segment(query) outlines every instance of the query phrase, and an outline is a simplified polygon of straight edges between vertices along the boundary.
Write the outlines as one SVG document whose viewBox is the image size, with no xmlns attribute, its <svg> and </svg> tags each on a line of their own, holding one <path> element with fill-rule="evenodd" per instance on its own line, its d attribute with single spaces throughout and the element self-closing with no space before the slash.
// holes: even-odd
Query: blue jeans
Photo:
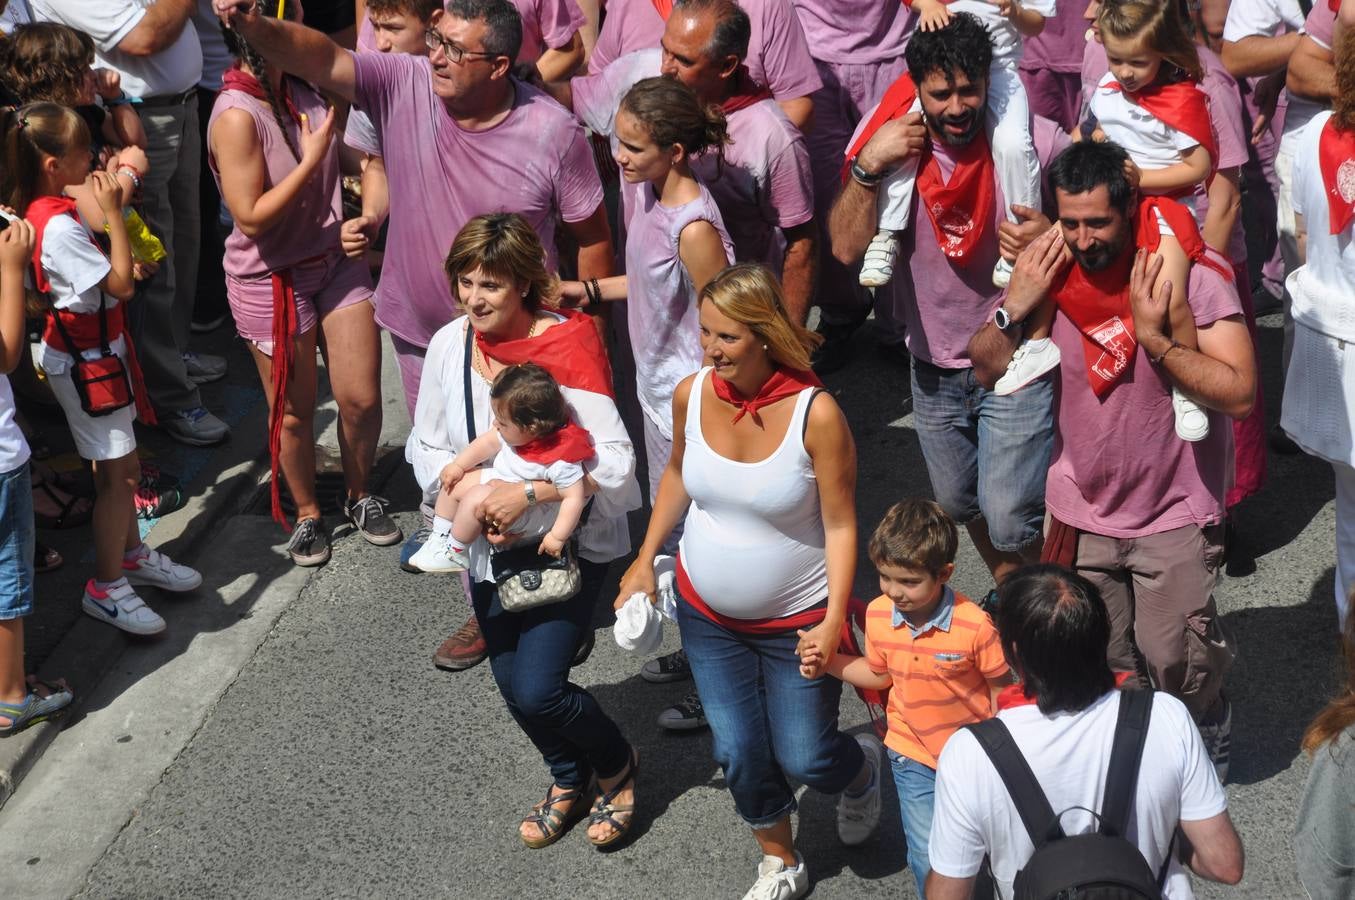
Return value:
<svg viewBox="0 0 1355 900">
<path fill-rule="evenodd" d="M 1053 377 L 1051 373 L 1007 396 L 997 396 L 979 384 L 972 369 L 943 369 L 913 358 L 912 365 L 915 426 L 937 502 L 956 522 L 964 525 L 983 517 L 994 547 L 1007 553 L 1022 550 L 1041 535 L 1043 527 L 1045 484 L 1053 442 Z"/>
<path fill-rule="evenodd" d="M 907 863 L 916 881 L 919 898 L 925 896 L 925 882 L 930 871 L 928 851 L 930 831 L 934 809 L 935 770 L 892 750 L 887 750 L 900 807 L 901 819 L 907 846 Z"/>
<path fill-rule="evenodd" d="M 24 464 L 8 472 L 0 473 L 0 620 L 10 620 L 26 616 L 32 612 L 34 599 L 34 574 L 35 530 L 29 463 Z"/>
<path fill-rule="evenodd" d="M 504 612 L 493 582 L 475 582 L 472 587 L 472 605 L 486 642 L 492 674 L 512 716 L 542 755 L 558 785 L 565 788 L 585 787 L 591 774 L 606 778 L 619 774 L 629 762 L 630 747 L 620 731 L 588 691 L 568 681 L 572 659 L 592 627 L 593 610 L 610 565 L 579 560 L 583 586 L 577 595 L 566 602 L 540 606 L 520 613 Z"/>
<path fill-rule="evenodd" d="M 865 756 L 857 742 L 837 729 L 841 683 L 830 676 L 811 681 L 800 675 L 796 631 L 754 635 L 730 631 L 700 614 L 684 600 L 676 605 L 682 640 L 713 737 L 715 760 L 720 764 L 739 815 L 754 829 L 771 827 L 797 809 L 788 778 L 825 793 L 841 793 L 861 770 Z"/>
</svg>

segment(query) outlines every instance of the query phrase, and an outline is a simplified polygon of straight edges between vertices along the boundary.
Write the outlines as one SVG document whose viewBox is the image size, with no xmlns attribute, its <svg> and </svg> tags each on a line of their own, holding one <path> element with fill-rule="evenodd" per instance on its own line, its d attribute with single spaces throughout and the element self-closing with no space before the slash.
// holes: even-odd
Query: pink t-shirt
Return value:
<svg viewBox="0 0 1355 900">
<path fill-rule="evenodd" d="M 1024 51 L 1019 65 L 1021 69 L 1029 71 L 1048 70 L 1064 73 L 1078 73 L 1080 69 L 1088 24 L 1083 17 L 1089 0 L 1058 0 L 1056 16 L 1046 18 L 1043 29 L 1037 37 L 1024 39 Z"/>
<path fill-rule="evenodd" d="M 353 56 L 356 80 L 355 102 L 368 113 L 381 134 L 392 212 L 388 228 L 384 270 L 376 295 L 377 322 L 402 339 L 423 347 L 435 332 L 457 314 L 442 261 L 460 228 L 475 215 L 504 211 L 520 213 L 534 227 L 546 249 L 548 269 L 556 269 L 555 221 L 580 222 L 593 215 L 603 201 L 602 189 L 585 134 L 572 115 L 540 91 L 514 80 L 515 104 L 506 119 L 489 129 L 471 132 L 457 125 L 433 91 L 428 59 L 401 54 L 360 53 Z"/>
<path fill-rule="evenodd" d="M 823 62 L 849 64 L 866 64 L 893 60 L 903 55 L 912 26 L 912 17 L 908 9 L 897 0 L 792 0 L 814 59 Z"/>
<path fill-rule="evenodd" d="M 1209 409 L 1210 433 L 1202 442 L 1185 442 L 1176 435 L 1169 380 L 1152 365 L 1141 345 L 1120 382 L 1100 401 L 1091 389 L 1087 375 L 1082 335 L 1064 314 L 1056 314 L 1051 335 L 1061 353 L 1055 441 L 1046 483 L 1046 507 L 1060 520 L 1080 530 L 1115 538 L 1136 538 L 1194 524 L 1201 526 L 1217 523 L 1223 516 L 1226 473 L 1232 454 L 1232 427 L 1225 415 Z M 1189 280 L 1189 302 L 1198 328 L 1242 312 L 1235 285 L 1207 266 L 1195 265 Z M 1231 264 L 1211 250 L 1211 256 L 1231 271 Z"/>
<path fill-rule="evenodd" d="M 822 86 L 802 29 L 789 0 L 742 0 L 740 5 L 749 16 L 751 28 L 746 63 L 754 80 L 766 86 L 778 100 L 785 101 L 809 95 Z M 601 32 L 589 60 L 589 73 L 598 73 L 615 60 L 634 51 L 659 47 L 666 23 L 649 0 L 609 0 Z"/>
<path fill-rule="evenodd" d="M 546 49 L 557 49 L 568 44 L 571 39 L 586 22 L 586 17 L 575 0 L 512 0 L 522 18 L 522 43 L 517 59 L 517 63 L 535 63 Z"/>
<path fill-rule="evenodd" d="M 1214 161 L 1215 169 L 1223 170 L 1239 168 L 1247 164 L 1249 157 L 1249 142 L 1243 126 L 1243 108 L 1237 84 L 1218 56 L 1207 48 L 1196 45 L 1205 73 L 1201 86 L 1209 98 L 1209 113 L 1220 157 Z M 1233 264 L 1245 262 L 1247 256 L 1242 216 L 1238 215 L 1225 250 Z M 1204 222 L 1209 206 L 1207 192 L 1199 190 L 1195 202 L 1200 222 Z"/>
<path fill-rule="evenodd" d="M 776 102 L 769 99 L 734 112 L 727 118 L 731 142 L 724 149 L 724 165 L 717 165 L 717 154 L 709 152 L 696 159 L 693 168 L 715 200 L 736 249 L 737 260 L 761 262 L 780 273 L 785 248 L 778 231 L 808 222 L 814 214 L 813 185 L 808 153 L 803 136 L 786 118 Z M 639 80 L 660 75 L 661 51 L 650 49 L 628 54 L 595 75 L 576 77 L 571 83 L 575 112 L 588 128 L 600 134 L 613 135 L 615 114 L 626 92 Z"/>
<path fill-rule="evenodd" d="M 908 275 L 894 278 L 888 287 L 894 307 L 893 320 L 905 323 L 907 348 L 914 357 L 944 369 L 962 369 L 972 367 L 967 350 L 969 340 L 991 315 L 1000 291 L 992 285 L 992 270 L 998 258 L 998 226 L 1005 218 L 1006 199 L 994 171 L 995 205 L 986 232 L 966 265 L 958 265 L 943 254 L 928 213 L 919 207 L 919 193 L 915 191 L 910 226 L 900 235 L 899 266 Z M 1043 170 L 1071 141 L 1053 122 L 1034 116 L 1033 142 Z M 955 165 L 945 146 L 933 143 L 933 152 L 941 168 L 943 179 L 948 180 Z M 873 115 L 874 106 L 863 117 L 847 146 L 852 146 Z"/>
</svg>

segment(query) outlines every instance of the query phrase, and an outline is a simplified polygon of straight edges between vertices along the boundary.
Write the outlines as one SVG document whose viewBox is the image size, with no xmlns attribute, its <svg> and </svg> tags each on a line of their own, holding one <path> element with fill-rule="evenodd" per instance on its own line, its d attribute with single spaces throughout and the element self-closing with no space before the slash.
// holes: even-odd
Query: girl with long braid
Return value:
<svg viewBox="0 0 1355 900">
<path fill-rule="evenodd" d="M 229 305 L 239 333 L 249 344 L 269 401 L 274 518 L 287 527 L 279 501 L 279 469 L 296 504 L 296 523 L 287 550 L 297 565 L 323 565 L 331 553 L 316 494 L 313 428 L 317 381 L 316 350 L 344 363 L 327 370 L 339 411 L 340 448 L 347 493 L 343 503 L 345 514 L 370 542 L 385 545 L 400 541 L 401 532 L 385 512 L 386 501 L 365 492 L 381 424 L 379 336 L 370 300 L 373 289 L 365 262 L 344 257 L 340 242 L 341 208 L 338 151 L 332 139 L 335 114 L 315 87 L 273 69 L 237 34 L 227 29 L 225 41 L 239 62 L 226 72 L 208 126 L 209 163 L 234 222 L 223 259 Z M 276 6 L 280 18 L 296 18 L 295 0 L 284 0 Z"/>
</svg>

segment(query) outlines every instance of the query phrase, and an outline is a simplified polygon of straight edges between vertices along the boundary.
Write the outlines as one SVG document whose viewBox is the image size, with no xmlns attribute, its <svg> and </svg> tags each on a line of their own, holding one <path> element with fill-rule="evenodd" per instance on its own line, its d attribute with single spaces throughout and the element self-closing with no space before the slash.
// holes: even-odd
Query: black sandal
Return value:
<svg viewBox="0 0 1355 900">
<path fill-rule="evenodd" d="M 584 817 L 587 804 L 579 801 L 584 799 L 585 788 L 567 789 L 558 794 L 551 795 L 557 785 L 552 785 L 547 792 L 546 798 L 533 808 L 533 812 L 522 821 L 536 825 L 542 835 L 538 838 L 529 838 L 522 836 L 523 844 L 532 849 L 539 849 L 550 845 L 559 840 L 570 826 Z M 565 811 L 558 808 L 559 803 L 570 803 Z"/>
<path fill-rule="evenodd" d="M 59 511 L 55 516 L 34 510 L 34 518 L 37 526 L 43 528 L 60 529 L 78 527 L 88 523 L 92 517 L 94 503 L 87 498 L 67 493 L 64 502 L 57 492 L 60 488 L 44 481 L 40 482 L 35 481 L 32 485 L 34 492 L 40 491 L 47 496 Z"/>
<path fill-rule="evenodd" d="M 600 793 L 589 814 L 589 826 L 606 822 L 612 829 L 612 833 L 599 840 L 589 836 L 589 840 L 595 847 L 604 848 L 616 843 L 628 837 L 634 821 L 635 811 L 634 803 L 627 805 L 617 805 L 614 801 L 617 794 L 628 786 L 633 786 L 638 769 L 638 758 L 632 749 L 628 766 L 624 777 L 619 780 L 611 790 Z M 625 821 L 616 819 L 616 814 L 625 814 Z"/>
</svg>

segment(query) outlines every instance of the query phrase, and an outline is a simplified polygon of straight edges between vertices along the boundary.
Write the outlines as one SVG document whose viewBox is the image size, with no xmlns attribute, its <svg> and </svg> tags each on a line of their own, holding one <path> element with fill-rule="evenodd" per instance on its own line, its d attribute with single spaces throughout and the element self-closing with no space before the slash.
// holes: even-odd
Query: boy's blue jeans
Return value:
<svg viewBox="0 0 1355 900">
<path fill-rule="evenodd" d="M 887 750 L 899 802 L 903 829 L 907 844 L 907 863 L 915 878 L 919 897 L 925 897 L 925 882 L 930 871 L 928 852 L 930 828 L 933 820 L 935 782 L 936 773 L 934 769 L 891 750 Z"/>
</svg>

